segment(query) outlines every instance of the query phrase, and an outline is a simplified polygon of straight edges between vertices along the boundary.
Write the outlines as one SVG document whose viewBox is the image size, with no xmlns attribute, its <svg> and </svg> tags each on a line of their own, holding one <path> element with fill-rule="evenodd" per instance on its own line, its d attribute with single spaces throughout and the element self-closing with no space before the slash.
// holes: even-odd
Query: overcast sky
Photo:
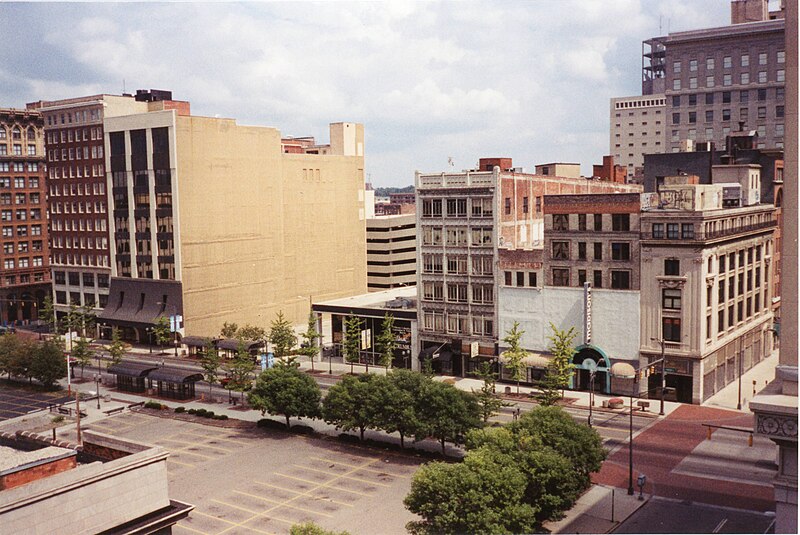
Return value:
<svg viewBox="0 0 800 535">
<path fill-rule="evenodd" d="M 25 102 L 107 93 L 133 92 L 137 88 L 170 89 L 175 99 L 190 100 L 193 114 L 236 118 L 240 124 L 275 126 L 285 135 L 312 135 L 327 143 L 329 122 L 352 121 L 365 123 L 367 173 L 375 186 L 411 185 L 414 171 L 444 171 L 451 156 L 456 170 L 475 166 L 479 157 L 510 156 L 522 167 L 557 161 L 580 162 L 586 175 L 608 150 L 608 98 L 640 93 L 641 40 L 672 31 L 718 26 L 729 23 L 729 0 L 535 0 L 526 2 L 362 3 L 327 2 L 251 3 L 24 4 L 0 2 L 0 107 L 24 107 Z"/>
</svg>

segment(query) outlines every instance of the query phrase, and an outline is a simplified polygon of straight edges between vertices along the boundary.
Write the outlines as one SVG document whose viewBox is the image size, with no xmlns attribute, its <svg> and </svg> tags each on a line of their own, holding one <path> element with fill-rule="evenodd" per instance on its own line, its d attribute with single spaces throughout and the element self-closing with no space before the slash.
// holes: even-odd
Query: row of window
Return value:
<svg viewBox="0 0 800 535">
<path fill-rule="evenodd" d="M 18 126 L 11 127 L 11 140 L 23 140 L 23 132 L 28 141 L 35 141 L 36 137 L 36 129 L 33 127 L 29 127 L 25 130 Z M 0 125 L 0 140 L 6 140 L 8 137 L 8 129 L 4 126 Z"/>
<path fill-rule="evenodd" d="M 97 182 L 90 184 L 85 184 L 81 182 L 64 184 L 58 183 L 50 185 L 49 192 L 51 197 L 66 196 L 101 195 L 105 195 L 106 191 L 105 184 L 104 182 Z"/>
<path fill-rule="evenodd" d="M 785 110 L 784 105 L 777 105 L 775 108 L 774 117 L 768 117 L 766 106 L 759 106 L 756 111 L 756 119 L 776 118 L 777 119 L 784 118 Z M 739 111 L 739 120 L 746 122 L 750 119 L 749 108 L 741 108 Z M 723 109 L 718 117 L 723 121 L 731 121 L 731 109 Z M 714 110 L 705 110 L 704 115 L 705 122 L 713 123 L 715 119 L 715 115 Z M 688 124 L 697 124 L 697 112 L 687 112 L 687 120 Z M 681 113 L 676 112 L 672 114 L 672 124 L 675 125 L 681 124 Z"/>
<path fill-rule="evenodd" d="M 751 64 L 751 56 L 749 53 L 739 55 L 739 63 L 741 67 L 749 67 Z M 757 56 L 758 65 L 768 65 L 769 56 L 767 52 L 759 52 Z M 714 57 L 707 57 L 705 60 L 705 67 L 706 71 L 713 71 L 716 65 L 716 61 Z M 733 67 L 733 56 L 727 55 L 723 57 L 722 65 L 723 69 L 728 69 Z M 679 74 L 682 72 L 683 62 L 679 60 L 673 61 L 672 70 L 673 74 Z M 688 68 L 689 72 L 696 72 L 700 64 L 697 59 L 690 59 L 688 62 Z M 785 51 L 777 51 L 775 58 L 777 64 L 785 64 Z"/>
<path fill-rule="evenodd" d="M 76 272 L 54 271 L 53 274 L 55 284 L 64 285 L 67 283 L 67 278 L 69 281 L 69 285 L 75 287 L 79 286 L 82 280 L 84 287 L 93 287 L 95 284 L 95 279 L 97 282 L 97 286 L 101 288 L 109 288 L 109 275 L 105 274 L 97 274 L 89 272 L 80 273 Z"/>
<path fill-rule="evenodd" d="M 23 241 L 16 242 L 16 248 L 18 253 L 27 253 L 31 251 L 36 252 L 43 251 L 43 242 L 40 240 L 36 240 L 31 242 Z M 15 242 L 3 242 L 3 250 L 4 254 L 14 254 L 15 246 Z"/>
<path fill-rule="evenodd" d="M 59 236 L 61 235 L 51 237 L 51 246 L 55 249 L 65 248 L 69 249 L 73 248 L 80 249 L 93 249 L 106 250 L 108 247 L 108 238 L 104 237 L 94 237 L 74 236 Z"/>
<path fill-rule="evenodd" d="M 761 270 L 759 266 L 754 269 L 751 269 L 733 276 L 723 278 L 718 281 L 718 303 L 723 304 L 728 300 L 735 299 L 742 296 L 747 292 L 760 291 L 761 287 Z M 707 293 L 707 306 L 711 307 L 711 288 L 709 287 Z M 768 285 L 768 270 L 764 269 L 764 284 Z"/>
<path fill-rule="evenodd" d="M 51 231 L 88 231 L 105 232 L 107 229 L 107 219 L 71 219 L 63 220 L 59 218 L 51 217 Z"/>
<path fill-rule="evenodd" d="M 665 99 L 661 98 L 657 99 L 647 99 L 643 100 L 629 101 L 615 102 L 615 109 L 640 108 L 646 107 L 650 107 L 665 106 Z"/>
<path fill-rule="evenodd" d="M 603 231 L 603 214 L 577 214 L 574 218 L 568 214 L 552 214 L 552 230 L 557 231 L 561 231 L 576 230 L 570 223 L 570 220 L 574 219 L 577 225 L 577 231 L 585 231 L 590 230 L 587 223 L 589 215 L 591 215 L 591 230 L 596 231 Z M 612 222 L 611 231 L 630 231 L 630 214 L 612 214 L 611 218 Z"/>
<path fill-rule="evenodd" d="M 17 209 L 16 211 L 8 209 L 0 210 L 0 221 L 6 222 L 17 221 L 38 220 L 42 219 L 42 208 L 35 208 L 30 210 L 24 209 Z"/>
<path fill-rule="evenodd" d="M 754 262 L 760 262 L 762 258 L 762 252 L 768 255 L 768 251 L 766 247 L 762 249 L 762 245 L 757 245 L 749 248 L 719 255 L 717 259 L 718 273 L 721 274 L 727 271 L 735 271 L 737 268 L 742 269 L 748 266 L 752 266 Z M 711 273 L 713 268 L 713 257 L 708 257 L 708 272 Z"/>
<path fill-rule="evenodd" d="M 775 72 L 775 80 L 769 80 L 768 71 L 759 71 L 752 80 L 749 72 L 744 72 L 739 74 L 739 85 L 749 85 L 752 81 L 756 83 L 769 83 L 770 81 L 780 83 L 785 83 L 785 69 L 780 69 Z M 715 88 L 718 84 L 718 78 L 713 75 L 708 75 L 705 79 L 705 88 Z M 722 77 L 722 86 L 727 87 L 733 85 L 733 74 L 724 74 Z M 698 89 L 698 78 L 693 76 L 688 78 L 688 89 Z M 672 89 L 677 91 L 682 89 L 682 82 L 681 78 L 674 78 Z"/>
<path fill-rule="evenodd" d="M 7 144 L 3 143 L 0 146 L 0 156 L 12 155 L 19 156 L 27 155 L 28 156 L 36 156 L 37 152 L 35 143 L 31 143 L 27 144 L 27 149 L 25 153 L 23 153 L 23 145 L 21 144 L 15 143 L 11 145 L 11 152 L 9 153 Z"/>
<path fill-rule="evenodd" d="M 783 137 L 785 132 L 783 123 L 772 124 L 772 135 L 777 138 Z M 716 133 L 712 127 L 707 127 L 704 132 L 706 141 L 713 141 Z M 756 130 L 760 139 L 764 139 L 767 135 L 767 130 L 766 125 L 757 125 Z M 690 128 L 686 132 L 686 138 L 697 141 L 697 129 Z M 680 130 L 671 130 L 671 141 L 676 142 L 680 141 L 681 135 Z M 722 130 L 720 140 L 723 141 L 731 132 L 731 127 L 724 127 Z M 783 142 L 778 140 L 775 147 L 783 147 Z M 757 148 L 764 148 L 764 142 L 759 142 Z"/>
<path fill-rule="evenodd" d="M 48 145 L 62 143 L 68 143 L 92 140 L 103 140 L 103 136 L 102 127 L 92 127 L 90 128 L 64 129 L 57 131 L 49 131 L 46 135 L 46 140 Z"/>
<path fill-rule="evenodd" d="M 77 160 L 100 159 L 104 158 L 104 149 L 103 145 L 94 145 L 90 147 L 86 146 L 74 148 L 52 149 L 48 149 L 47 154 L 48 158 L 48 162 L 70 161 Z"/>
<path fill-rule="evenodd" d="M 101 164 L 96 164 L 80 166 L 49 166 L 48 173 L 50 179 L 71 178 L 78 178 L 101 177 L 105 176 L 104 164 L 100 163 Z"/>
<path fill-rule="evenodd" d="M 4 269 L 22 269 L 32 267 L 43 267 L 43 257 L 38 256 L 31 259 L 27 258 L 21 258 L 15 259 L 11 258 L 7 258 L 3 260 L 3 265 Z"/>
<path fill-rule="evenodd" d="M 688 95 L 674 95 L 671 97 L 672 107 L 676 108 L 681 106 L 685 96 L 688 106 L 694 106 L 698 105 L 698 94 L 690 94 Z M 746 89 L 737 91 L 739 104 L 748 104 L 751 100 L 751 90 Z M 719 93 L 719 100 L 724 104 L 728 104 L 732 103 L 734 91 L 723 91 Z M 772 89 L 764 88 L 755 89 L 756 100 L 762 102 L 767 100 L 768 92 Z M 704 93 L 703 99 L 706 105 L 714 105 L 717 100 L 718 93 L 712 92 Z M 782 101 L 785 97 L 785 87 L 778 87 L 774 89 L 775 93 L 775 100 Z"/>
<path fill-rule="evenodd" d="M 756 293 L 751 297 L 741 300 L 734 304 L 730 304 L 727 308 L 722 307 L 718 310 L 717 317 L 716 334 L 721 337 L 726 330 L 730 330 L 747 319 L 756 315 L 768 307 L 768 301 L 767 290 L 763 290 L 763 301 L 761 293 Z M 712 338 L 714 333 L 711 314 L 706 315 L 706 335 L 708 339 Z"/>
<path fill-rule="evenodd" d="M 0 172 L 23 172 L 27 169 L 28 172 L 39 172 L 39 162 L 29 162 L 25 163 L 21 162 L 0 162 Z"/>
<path fill-rule="evenodd" d="M 569 260 L 575 257 L 574 252 L 570 241 L 553 241 L 551 244 L 551 259 L 556 260 Z M 631 244 L 628 242 L 611 242 L 611 255 L 610 259 L 616 261 L 629 261 L 631 258 Z M 603 242 L 593 242 L 593 260 L 598 261 L 603 261 Z M 577 260 L 587 260 L 587 242 L 577 242 Z"/>
<path fill-rule="evenodd" d="M 446 264 L 448 274 L 490 276 L 493 274 L 493 258 L 490 256 L 471 256 L 470 269 L 468 273 L 468 257 L 464 255 L 451 255 L 431 254 L 423 254 L 423 273 L 434 274 L 439 274 L 443 273 L 443 268 Z"/>
<path fill-rule="evenodd" d="M 65 202 L 51 202 L 50 214 L 58 214 L 62 213 L 66 214 L 101 213 L 106 213 L 106 202 L 97 201 L 95 202 L 71 202 L 73 203 Z"/>
<path fill-rule="evenodd" d="M 653 223 L 651 235 L 653 239 L 680 239 L 693 240 L 695 237 L 694 224 L 690 223 Z"/>
<path fill-rule="evenodd" d="M 88 110 L 81 110 L 73 112 L 55 113 L 50 113 L 46 114 L 46 121 L 48 126 L 54 126 L 60 124 L 84 123 L 90 121 L 96 121 L 100 120 L 100 109 L 90 109 Z"/>
<path fill-rule="evenodd" d="M 509 196 L 504 199 L 504 211 L 505 215 L 510 215 L 512 212 L 512 200 Z M 530 212 L 529 200 L 529 196 L 523 196 L 522 201 L 522 212 L 526 214 Z M 542 197 L 538 195 L 535 199 L 535 213 L 541 213 L 542 209 Z"/>
<path fill-rule="evenodd" d="M 610 270 L 610 288 L 615 289 L 631 289 L 631 271 L 627 270 Z M 558 268 L 552 268 L 552 281 L 553 286 L 564 287 L 573 286 L 571 282 L 571 269 L 560 267 Z M 591 283 L 594 288 L 604 288 L 604 270 L 593 270 Z M 581 287 L 589 281 L 587 269 L 578 269 L 574 286 Z"/>
<path fill-rule="evenodd" d="M 494 303 L 493 289 L 493 285 L 489 284 L 476 284 L 470 285 L 460 282 L 450 282 L 446 284 L 437 281 L 429 282 L 423 282 L 423 299 L 427 301 L 445 301 L 445 294 L 446 292 L 446 302 L 461 303 L 484 304 L 489 305 Z"/>
<path fill-rule="evenodd" d="M 97 295 L 95 300 L 95 294 L 87 293 L 83 294 L 83 302 L 81 302 L 81 294 L 78 292 L 72 292 L 56 291 L 55 294 L 55 303 L 61 305 L 75 304 L 81 306 L 92 305 L 97 301 L 99 308 L 103 308 L 107 305 L 108 295 L 102 294 Z M 69 294 L 69 302 L 67 299 Z"/>
<path fill-rule="evenodd" d="M 6 226 L 2 226 L 2 237 L 7 238 L 13 237 L 16 235 L 18 237 L 24 237 L 29 235 L 29 227 L 31 236 L 42 236 L 42 225 L 36 224 L 37 225 L 26 225 Z"/>
<path fill-rule="evenodd" d="M 426 199 L 422 200 L 422 217 L 426 218 L 441 217 L 462 217 L 466 218 L 468 213 L 473 217 L 482 218 L 489 218 L 493 216 L 493 205 L 491 197 L 476 197 L 472 198 L 438 199 Z M 446 208 L 446 212 L 442 210 Z"/>
<path fill-rule="evenodd" d="M 504 271 L 504 286 L 509 287 L 515 286 L 518 287 L 537 287 L 537 272 L 533 271 Z"/>
<path fill-rule="evenodd" d="M 13 204 L 21 205 L 22 204 L 39 204 L 41 201 L 41 194 L 38 192 L 32 192 L 28 194 L 24 193 L 16 193 L 13 197 Z M 0 193 L 0 205 L 12 205 L 12 193 Z"/>
<path fill-rule="evenodd" d="M 494 326 L 493 318 L 488 316 L 469 316 L 461 314 L 430 311 L 423 312 L 423 320 L 422 325 L 424 330 L 438 332 L 446 332 L 452 334 L 472 335 L 481 336 L 494 336 L 493 326 Z"/>
<path fill-rule="evenodd" d="M 51 263 L 55 265 L 75 265 L 88 266 L 109 267 L 109 260 L 107 255 L 98 255 L 76 254 L 69 253 L 65 254 L 61 253 L 53 253 L 51 256 Z"/>
<path fill-rule="evenodd" d="M 8 275 L 2 278 L 5 286 L 12 286 L 16 285 L 18 280 L 20 284 L 29 284 L 32 282 L 43 282 L 45 279 L 45 274 L 42 272 L 36 272 L 38 273 L 28 274 L 28 273 L 16 275 Z"/>
<path fill-rule="evenodd" d="M 26 177 L 14 177 L 13 182 L 13 187 L 17 189 L 22 189 L 26 188 Z M 27 177 L 27 188 L 32 189 L 39 189 L 39 177 Z M 10 178 L 0 178 L 0 189 L 10 189 L 12 186 L 12 179 Z"/>
</svg>

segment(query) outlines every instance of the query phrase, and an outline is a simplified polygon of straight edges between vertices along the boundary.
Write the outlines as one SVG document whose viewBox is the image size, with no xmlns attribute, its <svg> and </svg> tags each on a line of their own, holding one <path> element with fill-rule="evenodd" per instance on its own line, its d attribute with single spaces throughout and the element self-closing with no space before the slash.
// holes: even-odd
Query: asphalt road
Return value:
<svg viewBox="0 0 800 535">
<path fill-rule="evenodd" d="M 719 507 L 691 502 L 680 502 L 662 498 L 654 497 L 615 529 L 612 533 L 697 533 L 701 534 L 722 533 L 765 533 L 774 519 L 774 515 L 757 512 Z"/>
</svg>

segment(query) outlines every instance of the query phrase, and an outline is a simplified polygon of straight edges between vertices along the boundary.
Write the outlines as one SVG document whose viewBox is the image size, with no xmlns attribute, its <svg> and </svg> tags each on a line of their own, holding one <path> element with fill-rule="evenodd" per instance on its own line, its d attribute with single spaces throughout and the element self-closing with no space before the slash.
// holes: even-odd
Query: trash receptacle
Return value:
<svg viewBox="0 0 800 535">
<path fill-rule="evenodd" d="M 504 392 L 506 395 L 510 395 L 511 393 L 511 388 L 510 386 L 506 386 L 504 390 Z"/>
</svg>

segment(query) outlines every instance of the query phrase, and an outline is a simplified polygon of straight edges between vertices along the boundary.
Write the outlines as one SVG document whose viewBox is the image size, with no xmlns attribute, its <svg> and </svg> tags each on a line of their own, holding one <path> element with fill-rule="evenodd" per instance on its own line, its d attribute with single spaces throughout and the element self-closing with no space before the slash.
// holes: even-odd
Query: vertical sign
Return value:
<svg viewBox="0 0 800 535">
<path fill-rule="evenodd" d="M 591 344 L 592 328 L 592 299 L 591 284 L 588 282 L 584 282 L 584 344 Z"/>
</svg>

